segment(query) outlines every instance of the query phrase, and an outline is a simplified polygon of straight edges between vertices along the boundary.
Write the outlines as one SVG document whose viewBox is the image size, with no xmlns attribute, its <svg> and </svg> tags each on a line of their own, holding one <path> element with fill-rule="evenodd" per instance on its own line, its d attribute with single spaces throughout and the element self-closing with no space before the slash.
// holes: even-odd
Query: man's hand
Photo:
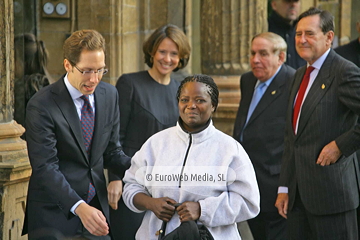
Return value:
<svg viewBox="0 0 360 240">
<path fill-rule="evenodd" d="M 78 215 L 84 227 L 92 234 L 96 236 L 104 236 L 109 234 L 109 228 L 107 224 L 106 219 L 102 212 L 95 208 L 83 202 L 78 206 L 75 210 L 76 215 Z"/>
<path fill-rule="evenodd" d="M 275 205 L 277 207 L 278 211 L 279 214 L 286 219 L 287 217 L 288 204 L 289 200 L 288 199 L 288 193 L 278 193 L 278 194 Z"/>
<path fill-rule="evenodd" d="M 195 220 L 199 219 L 201 212 L 200 204 L 197 202 L 192 202 L 188 201 L 183 203 L 179 206 L 176 209 L 180 218 L 180 221 L 183 222 L 188 221 Z"/>
<path fill-rule="evenodd" d="M 118 201 L 120 200 L 123 188 L 123 185 L 121 180 L 117 180 L 115 181 L 111 181 L 108 185 L 107 189 L 108 193 L 108 202 L 112 209 L 117 210 L 118 206 Z"/>
<path fill-rule="evenodd" d="M 317 160 L 316 164 L 323 166 L 326 166 L 335 163 L 340 158 L 341 154 L 342 154 L 335 141 L 332 141 L 323 148 Z"/>
</svg>

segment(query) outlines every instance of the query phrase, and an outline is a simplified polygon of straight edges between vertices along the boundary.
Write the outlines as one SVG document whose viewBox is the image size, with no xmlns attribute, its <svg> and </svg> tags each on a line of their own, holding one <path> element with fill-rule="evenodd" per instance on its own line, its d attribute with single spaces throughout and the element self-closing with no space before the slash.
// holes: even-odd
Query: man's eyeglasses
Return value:
<svg viewBox="0 0 360 240">
<path fill-rule="evenodd" d="M 94 73 L 96 74 L 96 73 L 100 75 L 105 75 L 108 71 L 108 69 L 103 68 L 99 69 L 96 71 L 93 70 L 87 71 L 80 70 L 76 65 L 73 66 L 84 76 L 89 76 Z"/>
</svg>

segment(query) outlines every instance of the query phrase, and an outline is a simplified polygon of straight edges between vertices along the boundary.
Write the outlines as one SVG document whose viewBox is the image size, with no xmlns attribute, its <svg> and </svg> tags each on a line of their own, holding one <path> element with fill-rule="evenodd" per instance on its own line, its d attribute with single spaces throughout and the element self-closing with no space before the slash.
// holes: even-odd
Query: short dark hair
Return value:
<svg viewBox="0 0 360 240">
<path fill-rule="evenodd" d="M 213 107 L 214 107 L 214 112 L 216 111 L 218 104 L 219 91 L 217 86 L 213 79 L 209 76 L 207 75 L 199 74 L 197 75 L 189 76 L 187 77 L 181 82 L 176 95 L 178 102 L 179 102 L 181 92 L 185 83 L 192 82 L 200 82 L 204 84 L 208 87 L 208 94 L 210 95 Z"/>
<path fill-rule="evenodd" d="M 105 54 L 105 39 L 100 33 L 95 30 L 79 30 L 72 33 L 70 37 L 66 39 L 63 46 L 64 58 L 66 59 L 73 65 L 77 64 L 80 60 L 80 56 L 83 50 L 94 51 L 102 50 Z"/>
<path fill-rule="evenodd" d="M 322 31 L 324 34 L 330 31 L 335 31 L 334 17 L 329 11 L 323 10 L 313 7 L 311 7 L 306 11 L 299 15 L 299 22 L 302 18 L 315 15 L 319 15 L 320 19 L 320 27 Z"/>
<path fill-rule="evenodd" d="M 188 39 L 184 33 L 180 28 L 176 26 L 171 24 L 166 25 L 162 26 L 155 30 L 148 39 L 144 42 L 143 47 L 143 51 L 145 55 L 145 63 L 151 68 L 153 64 L 152 58 L 158 48 L 160 44 L 165 38 L 169 38 L 176 44 L 178 48 L 180 61 L 178 67 L 174 69 L 174 72 L 185 67 L 189 61 L 191 48 Z"/>
</svg>

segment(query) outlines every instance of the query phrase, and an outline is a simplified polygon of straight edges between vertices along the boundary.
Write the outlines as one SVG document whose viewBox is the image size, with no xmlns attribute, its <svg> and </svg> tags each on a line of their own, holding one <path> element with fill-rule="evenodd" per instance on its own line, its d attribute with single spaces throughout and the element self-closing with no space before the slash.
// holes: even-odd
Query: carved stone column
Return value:
<svg viewBox="0 0 360 240">
<path fill-rule="evenodd" d="M 250 70 L 249 61 L 250 46 L 252 37 L 256 34 L 267 31 L 267 1 L 259 0 L 250 1 L 246 0 L 225 0 L 221 1 L 215 0 L 201 0 L 201 57 L 202 73 L 212 75 L 219 88 L 220 92 L 219 108 L 213 116 L 213 119 L 216 127 L 227 134 L 232 135 L 233 127 L 240 98 L 239 83 L 240 75 Z"/>
<path fill-rule="evenodd" d="M 222 1 L 214 0 L 201 0 L 201 44 L 202 72 L 206 74 L 217 75 L 239 75 L 249 70 L 249 53 L 250 41 L 255 34 L 267 31 L 267 1 L 259 0 L 252 1 L 244 0 L 226 0 Z"/>
<path fill-rule="evenodd" d="M 0 30 L 0 122 L 0 239 L 26 239 L 26 237 L 21 237 L 27 191 L 28 181 L 31 171 L 30 165 L 27 156 L 27 151 L 25 142 L 19 138 L 24 133 L 24 128 L 12 120 L 13 116 L 13 100 L 14 58 L 13 43 L 14 39 L 13 30 L 13 0 L 2 0 L 0 3 Z"/>
</svg>

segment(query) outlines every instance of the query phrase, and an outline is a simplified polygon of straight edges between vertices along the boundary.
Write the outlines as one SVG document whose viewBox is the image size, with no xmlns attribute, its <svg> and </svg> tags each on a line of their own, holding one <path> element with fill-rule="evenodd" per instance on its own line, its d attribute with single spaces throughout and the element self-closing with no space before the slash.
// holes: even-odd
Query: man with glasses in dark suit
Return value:
<svg viewBox="0 0 360 240">
<path fill-rule="evenodd" d="M 130 165 L 130 158 L 123 153 L 119 140 L 120 123 L 117 90 L 111 85 L 100 80 L 107 71 L 105 64 L 105 41 L 101 34 L 94 30 L 80 30 L 72 34 L 64 43 L 64 67 L 67 73 L 60 80 L 42 89 L 28 102 L 26 118 L 26 135 L 29 157 L 32 168 L 32 173 L 29 184 L 23 234 L 28 233 L 29 239 L 44 239 L 51 236 L 76 237 L 91 239 L 110 239 L 109 230 L 109 210 L 104 169 L 107 168 L 122 177 L 125 171 Z"/>
</svg>

